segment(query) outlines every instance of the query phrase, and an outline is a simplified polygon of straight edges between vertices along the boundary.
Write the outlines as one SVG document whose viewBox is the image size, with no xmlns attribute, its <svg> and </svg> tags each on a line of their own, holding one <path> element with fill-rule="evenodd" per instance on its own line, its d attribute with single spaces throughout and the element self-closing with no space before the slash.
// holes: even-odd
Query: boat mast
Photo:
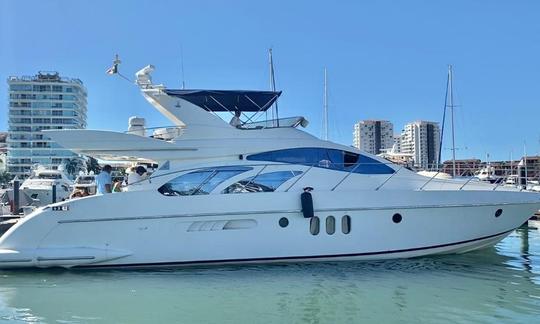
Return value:
<svg viewBox="0 0 540 324">
<path fill-rule="evenodd" d="M 453 76 L 452 65 L 449 65 L 448 78 L 449 88 L 448 86 L 449 94 L 449 106 L 451 113 L 451 125 L 452 147 L 452 174 L 454 178 L 456 175 L 456 161 L 455 154 L 456 150 L 455 145 L 454 119 L 454 113 L 453 90 Z"/>
<path fill-rule="evenodd" d="M 442 157 L 443 141 L 444 137 L 444 133 L 446 117 L 446 112 L 448 104 L 448 96 L 449 78 L 449 74 L 447 77 L 447 81 L 445 91 L 445 95 L 443 112 L 440 137 L 439 145 L 438 160 L 437 159 L 438 164 L 438 168 L 441 168 L 443 165 L 442 161 L 441 163 Z"/>
<path fill-rule="evenodd" d="M 273 63 L 272 48 L 269 48 L 269 60 L 270 76 L 270 80 L 271 90 L 275 92 L 276 91 L 275 80 L 274 66 Z M 276 98 L 275 104 L 274 102 L 275 112 L 275 119 L 274 116 L 274 110 L 272 110 L 272 119 L 276 121 L 277 125 L 275 126 L 279 127 L 279 126 L 278 103 Z"/>
<path fill-rule="evenodd" d="M 324 68 L 324 91 L 323 112 L 323 136 L 324 140 L 328 141 L 328 105 L 327 84 L 327 70 L 328 69 Z"/>
</svg>

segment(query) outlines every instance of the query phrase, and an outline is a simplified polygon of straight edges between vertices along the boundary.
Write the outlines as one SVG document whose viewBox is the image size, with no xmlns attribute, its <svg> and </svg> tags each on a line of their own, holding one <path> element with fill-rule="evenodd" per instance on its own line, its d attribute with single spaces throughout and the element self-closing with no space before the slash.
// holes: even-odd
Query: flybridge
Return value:
<svg viewBox="0 0 540 324">
<path fill-rule="evenodd" d="M 163 85 L 153 85 L 151 76 L 155 66 L 149 65 L 136 73 L 136 83 L 140 88 L 144 97 L 161 113 L 172 121 L 176 126 L 190 128 L 190 135 L 195 134 L 199 137 L 218 132 L 229 132 L 233 129 L 246 130 L 272 128 L 295 127 L 299 126 L 306 127 L 309 121 L 302 117 L 279 118 L 277 112 L 277 101 L 282 91 L 233 90 L 181 89 L 168 89 Z M 237 125 L 229 125 L 220 113 L 227 113 L 233 116 L 240 113 L 237 117 L 241 123 Z M 272 106 L 276 107 L 275 120 L 272 112 L 272 119 L 257 120 L 264 113 L 270 111 Z M 118 73 L 117 63 L 120 60 L 115 60 L 115 65 L 109 70 L 113 73 Z"/>
<path fill-rule="evenodd" d="M 210 112 L 233 112 L 236 110 L 243 112 L 263 112 L 268 110 L 281 94 L 281 91 L 261 91 L 239 90 L 187 90 L 163 89 L 167 95 L 183 99 Z"/>
<path fill-rule="evenodd" d="M 163 92 L 169 96 L 182 99 L 187 101 L 194 105 L 212 113 L 227 112 L 232 114 L 236 111 L 243 113 L 255 113 L 237 129 L 247 130 L 254 129 L 284 127 L 296 127 L 300 125 L 307 126 L 307 121 L 302 117 L 294 117 L 284 118 L 277 120 L 269 119 L 261 121 L 252 121 L 253 117 L 258 113 L 268 111 L 276 101 L 282 92 L 278 91 L 235 90 L 207 90 L 163 89 Z"/>
</svg>

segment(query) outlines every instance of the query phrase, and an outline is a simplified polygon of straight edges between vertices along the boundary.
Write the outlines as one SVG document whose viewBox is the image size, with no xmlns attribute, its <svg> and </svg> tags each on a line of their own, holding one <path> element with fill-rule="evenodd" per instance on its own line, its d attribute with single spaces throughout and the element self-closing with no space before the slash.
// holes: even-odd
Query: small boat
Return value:
<svg viewBox="0 0 540 324">
<path fill-rule="evenodd" d="M 474 177 L 481 181 L 492 183 L 499 183 L 505 180 L 505 176 L 498 174 L 497 170 L 493 167 L 489 165 L 479 170 L 474 173 Z"/>
</svg>

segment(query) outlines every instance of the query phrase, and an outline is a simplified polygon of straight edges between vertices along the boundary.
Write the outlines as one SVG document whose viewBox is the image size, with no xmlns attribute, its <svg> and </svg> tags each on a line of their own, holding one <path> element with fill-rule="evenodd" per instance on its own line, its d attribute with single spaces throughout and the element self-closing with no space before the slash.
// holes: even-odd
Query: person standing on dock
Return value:
<svg viewBox="0 0 540 324">
<path fill-rule="evenodd" d="M 112 180 L 111 175 L 112 167 L 109 165 L 105 165 L 102 170 L 98 175 L 96 178 L 96 187 L 97 194 L 102 194 L 111 193 L 112 191 Z"/>
</svg>

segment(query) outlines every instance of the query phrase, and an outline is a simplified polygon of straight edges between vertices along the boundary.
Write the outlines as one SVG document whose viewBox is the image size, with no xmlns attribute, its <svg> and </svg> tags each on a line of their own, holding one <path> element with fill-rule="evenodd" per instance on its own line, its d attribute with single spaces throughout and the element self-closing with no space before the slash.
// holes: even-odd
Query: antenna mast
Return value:
<svg viewBox="0 0 540 324">
<path fill-rule="evenodd" d="M 275 92 L 276 91 L 275 80 L 274 66 L 273 63 L 272 48 L 269 48 L 269 58 L 270 74 L 270 78 L 271 90 Z M 274 116 L 274 112 L 272 109 L 272 119 L 276 121 L 277 125 L 275 126 L 279 127 L 279 119 L 278 108 L 278 104 L 277 99 L 274 104 L 275 110 L 275 119 Z"/>
<path fill-rule="evenodd" d="M 182 89 L 185 89 L 185 85 L 184 68 L 184 60 L 183 51 L 183 47 L 181 44 L 181 69 L 182 85 Z"/>
<path fill-rule="evenodd" d="M 456 151 L 455 144 L 454 118 L 454 113 L 453 90 L 453 76 L 452 65 L 449 65 L 448 79 L 449 85 L 449 106 L 451 113 L 451 125 L 452 147 L 452 169 L 453 173 L 452 174 L 454 178 L 456 175 L 456 160 L 455 155 Z"/>
<path fill-rule="evenodd" d="M 328 105 L 327 84 L 327 70 L 328 69 L 324 68 L 324 91 L 323 112 L 323 139 L 327 141 L 328 139 Z"/>
</svg>

